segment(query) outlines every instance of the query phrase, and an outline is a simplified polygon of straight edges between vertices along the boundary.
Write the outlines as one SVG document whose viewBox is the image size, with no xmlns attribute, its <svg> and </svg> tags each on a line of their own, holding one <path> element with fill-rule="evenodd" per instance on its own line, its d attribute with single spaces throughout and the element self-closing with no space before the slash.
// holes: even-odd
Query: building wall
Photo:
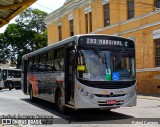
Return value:
<svg viewBox="0 0 160 127">
<path fill-rule="evenodd" d="M 58 34 L 57 23 L 61 21 L 62 31 L 62 38 L 64 39 L 70 37 L 69 33 L 70 29 L 68 17 L 71 13 L 73 15 L 74 27 L 74 34 L 86 34 L 85 12 L 86 8 L 91 6 L 92 18 L 92 27 L 93 33 L 100 34 L 104 34 L 115 35 L 134 38 L 136 46 L 136 65 L 137 69 L 141 69 L 141 71 L 137 73 L 137 88 L 139 93 L 160 93 L 159 86 L 160 82 L 159 79 L 152 78 L 160 73 L 159 69 L 155 71 L 143 71 L 143 69 L 151 68 L 155 68 L 155 43 L 153 39 L 153 34 L 152 36 L 154 30 L 160 29 L 160 10 L 155 10 L 154 4 L 154 0 L 134 0 L 134 9 L 135 17 L 128 20 L 127 5 L 127 0 L 109 0 L 110 12 L 110 25 L 105 27 L 104 26 L 104 12 L 102 2 L 104 0 L 79 0 L 78 4 L 77 0 L 64 6 L 49 15 L 46 21 L 48 28 L 48 45 L 52 44 L 59 41 Z"/>
<path fill-rule="evenodd" d="M 138 93 L 142 93 L 149 94 L 153 93 L 156 94 L 160 94 L 160 71 L 158 70 L 156 70 L 152 71 L 154 70 L 151 71 L 137 72 L 137 85 L 138 83 L 137 88 Z"/>
</svg>

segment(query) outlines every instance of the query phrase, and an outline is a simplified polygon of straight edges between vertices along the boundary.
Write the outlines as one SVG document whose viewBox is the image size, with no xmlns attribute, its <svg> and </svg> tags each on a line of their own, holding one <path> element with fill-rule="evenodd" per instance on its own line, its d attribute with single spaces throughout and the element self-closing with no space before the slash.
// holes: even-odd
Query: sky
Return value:
<svg viewBox="0 0 160 127">
<path fill-rule="evenodd" d="M 66 0 L 37 0 L 37 2 L 36 2 L 31 6 L 29 7 L 36 9 L 38 9 L 44 11 L 48 13 L 50 13 L 62 6 L 63 6 L 63 5 Z M 0 28 L 0 33 L 3 33 L 5 30 L 8 24 Z M 10 23 L 14 23 L 16 17 L 9 22 Z"/>
</svg>

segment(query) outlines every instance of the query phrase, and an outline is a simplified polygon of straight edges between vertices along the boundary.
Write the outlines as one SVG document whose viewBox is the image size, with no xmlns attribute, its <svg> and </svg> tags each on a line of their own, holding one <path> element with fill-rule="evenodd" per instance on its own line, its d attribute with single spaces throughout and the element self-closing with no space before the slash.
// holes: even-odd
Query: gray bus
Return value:
<svg viewBox="0 0 160 127">
<path fill-rule="evenodd" d="M 8 88 L 10 90 L 14 88 L 16 89 L 20 89 L 21 87 L 21 71 L 20 69 L 8 68 L 4 68 L 0 67 L 0 90 Z"/>
<path fill-rule="evenodd" d="M 61 41 L 54 44 L 30 53 L 23 56 L 22 61 L 22 91 L 26 94 L 30 94 L 30 100 L 33 101 L 37 98 L 43 99 L 51 102 L 55 103 L 57 107 L 60 112 L 65 112 L 66 108 L 79 109 L 104 109 L 109 110 L 125 106 L 127 107 L 136 106 L 136 78 L 135 55 L 135 46 L 133 41 L 125 38 L 114 36 L 91 34 L 85 35 L 77 35 Z"/>
</svg>

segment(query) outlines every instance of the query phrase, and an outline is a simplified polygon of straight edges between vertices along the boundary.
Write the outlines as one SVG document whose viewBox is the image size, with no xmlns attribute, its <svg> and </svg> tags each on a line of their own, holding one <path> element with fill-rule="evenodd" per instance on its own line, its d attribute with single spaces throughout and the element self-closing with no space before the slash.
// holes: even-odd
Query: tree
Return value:
<svg viewBox="0 0 160 127">
<path fill-rule="evenodd" d="M 28 9 L 22 13 L 20 15 L 16 20 L 16 23 L 10 24 L 8 26 L 4 34 L 1 34 L 1 41 L 5 44 L 6 44 L 7 49 L 9 49 L 8 46 L 10 46 L 10 60 L 14 61 L 16 58 L 17 68 L 19 68 L 21 67 L 21 63 L 22 57 L 23 55 L 36 50 L 43 47 L 47 45 L 47 34 L 46 27 L 43 21 L 44 21 L 45 17 L 48 14 L 44 12 L 36 9 L 33 10 L 30 8 Z M 2 47 L 5 47 L 5 45 L 2 45 Z"/>
<path fill-rule="evenodd" d="M 44 12 L 37 9 L 31 10 L 33 9 L 29 8 L 27 10 L 20 14 L 20 15 L 16 20 L 16 21 L 18 24 L 20 26 L 28 30 L 33 30 L 38 33 L 42 33 L 46 30 L 46 26 L 45 25 L 44 20 L 47 15 L 48 14 Z"/>
<path fill-rule="evenodd" d="M 12 49 L 8 48 L 8 44 L 7 44 L 5 39 L 4 34 L 0 34 L 0 63 L 8 63 L 10 58 L 11 58 L 11 50 Z"/>
</svg>

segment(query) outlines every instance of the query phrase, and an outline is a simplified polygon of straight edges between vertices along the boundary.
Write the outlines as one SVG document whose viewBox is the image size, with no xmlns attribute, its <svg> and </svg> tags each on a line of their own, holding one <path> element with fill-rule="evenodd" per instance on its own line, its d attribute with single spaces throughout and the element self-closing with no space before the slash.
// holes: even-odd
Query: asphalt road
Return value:
<svg viewBox="0 0 160 127">
<path fill-rule="evenodd" d="M 46 117 L 50 118 L 50 117 L 54 118 L 54 119 L 55 124 L 72 124 L 76 125 L 83 124 L 90 124 L 99 125 L 99 126 L 103 124 L 129 124 L 134 123 L 134 124 L 142 126 L 142 121 L 144 125 L 145 124 L 151 121 L 150 125 L 158 126 L 160 127 L 160 97 L 144 96 L 138 96 L 137 105 L 136 107 L 125 107 L 117 109 L 112 110 L 109 112 L 105 111 L 93 110 L 82 110 L 78 111 L 70 110 L 70 112 L 66 115 L 60 113 L 56 111 L 54 104 L 45 101 L 39 100 L 35 103 L 31 103 L 29 99 L 29 96 L 23 94 L 21 90 L 12 90 L 10 91 L 6 89 L 7 90 L 1 90 L 0 93 L 0 115 L 4 117 L 12 116 L 29 117 L 35 116 L 36 117 Z M 155 125 L 158 123 L 159 121 L 159 125 Z M 145 123 L 143 122 L 146 121 Z"/>
</svg>

